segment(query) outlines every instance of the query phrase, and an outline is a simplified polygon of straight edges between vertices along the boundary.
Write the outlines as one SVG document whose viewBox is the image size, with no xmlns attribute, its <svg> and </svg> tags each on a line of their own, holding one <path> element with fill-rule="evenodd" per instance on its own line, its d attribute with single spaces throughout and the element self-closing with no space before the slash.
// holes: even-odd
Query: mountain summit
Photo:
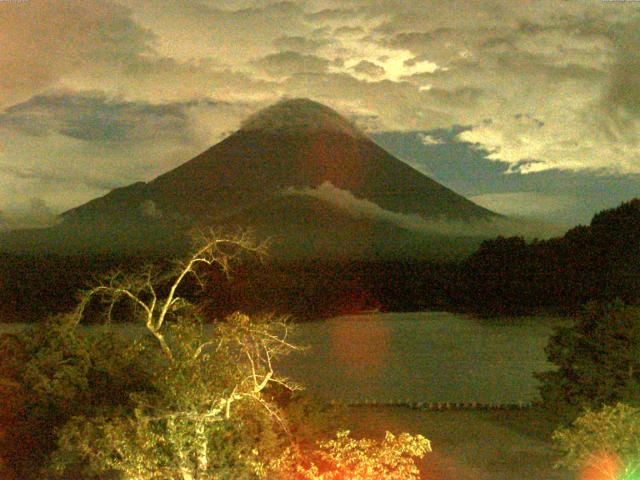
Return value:
<svg viewBox="0 0 640 480">
<path fill-rule="evenodd" d="M 140 182 L 116 190 L 62 214 L 61 224 L 40 234 L 55 237 L 63 249 L 97 250 L 120 248 L 139 250 L 168 248 L 189 227 L 211 225 L 251 227 L 262 237 L 270 237 L 279 242 L 279 250 L 298 256 L 407 256 L 426 252 L 437 244 L 446 249 L 460 244 L 460 237 L 482 237 L 482 233 L 465 227 L 470 222 L 491 222 L 497 215 L 475 204 L 422 174 L 385 151 L 333 109 L 308 99 L 292 99 L 279 102 L 249 117 L 238 131 L 194 158 L 147 183 Z M 455 232 L 450 229 L 450 221 L 456 225 Z"/>
<path fill-rule="evenodd" d="M 331 108 L 314 101 L 304 98 L 297 98 L 279 102 L 251 116 L 243 122 L 240 130 L 244 132 L 258 131 L 263 133 L 280 134 L 304 134 L 327 133 L 345 135 L 362 139 L 367 138 L 354 125 Z"/>
</svg>

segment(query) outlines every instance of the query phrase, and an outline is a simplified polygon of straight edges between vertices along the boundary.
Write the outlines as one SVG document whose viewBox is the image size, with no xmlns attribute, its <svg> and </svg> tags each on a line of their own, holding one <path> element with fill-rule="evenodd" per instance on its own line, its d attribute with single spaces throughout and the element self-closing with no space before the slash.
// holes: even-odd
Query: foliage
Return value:
<svg viewBox="0 0 640 480">
<path fill-rule="evenodd" d="M 591 225 L 573 227 L 563 237 L 527 242 L 521 237 L 487 239 L 466 261 L 459 262 L 451 258 L 446 261 L 411 259 L 376 260 L 304 259 L 289 262 L 243 263 L 243 268 L 235 269 L 233 282 L 206 281 L 204 297 L 212 299 L 210 312 L 221 318 L 237 310 L 247 313 L 270 311 L 292 313 L 299 319 L 321 318 L 375 308 L 393 311 L 414 311 L 418 309 L 463 309 L 487 315 L 518 315 L 550 311 L 573 314 L 589 301 L 612 301 L 618 297 L 630 304 L 640 303 L 640 198 L 594 215 Z M 149 253 L 146 258 L 124 253 L 106 255 L 83 253 L 68 255 L 24 255 L 0 254 L 0 315 L 4 321 L 37 320 L 50 313 L 66 311 L 76 305 L 75 292 L 94 275 L 100 276 L 121 264 L 143 266 L 145 262 L 165 264 L 168 258 Z M 195 288 L 192 292 L 183 291 L 183 296 L 192 299 L 201 293 Z M 198 283 L 191 275 L 188 280 Z"/>
<path fill-rule="evenodd" d="M 273 456 L 284 439 L 278 432 L 275 424 L 280 418 L 279 408 L 263 395 L 262 391 L 269 382 L 285 383 L 286 379 L 276 376 L 268 364 L 289 347 L 280 338 L 276 327 L 287 327 L 274 321 L 252 321 L 244 315 L 237 314 L 220 323 L 209 335 L 190 319 L 179 319 L 168 327 L 165 340 L 172 356 L 167 360 L 163 349 L 151 343 L 141 351 L 150 360 L 154 373 L 149 389 L 130 396 L 130 409 L 115 408 L 95 416 L 75 416 L 59 431 L 58 448 L 54 456 L 54 470 L 63 475 L 70 465 L 84 465 L 86 473 L 120 472 L 125 478 L 146 479 L 168 478 L 194 479 L 207 478 L 232 479 L 255 478 L 255 467 L 263 456 Z"/>
<path fill-rule="evenodd" d="M 598 411 L 588 410 L 576 419 L 570 427 L 557 429 L 552 438 L 563 455 L 558 465 L 581 471 L 592 470 L 597 471 L 606 478 L 612 480 L 632 480 L 640 469 L 640 409 L 621 403 L 614 406 L 606 406 Z"/>
<path fill-rule="evenodd" d="M 188 258 L 167 269 L 148 267 L 129 274 L 117 271 L 105 276 L 99 284 L 84 292 L 78 308 L 71 314 L 58 316 L 21 334 L 3 336 L 0 342 L 0 405 L 11 405 L 0 410 L 0 468 L 11 464 L 18 478 L 110 478 L 143 480 L 264 479 L 274 458 L 282 458 L 281 466 L 293 467 L 291 452 L 298 452 L 326 433 L 328 410 L 317 403 L 291 393 L 299 387 L 276 372 L 277 358 L 297 348 L 288 341 L 290 326 L 284 317 L 233 315 L 206 327 L 202 324 L 200 306 L 192 304 L 182 295 L 187 277 L 199 284 L 205 282 L 209 268 L 227 275 L 233 261 L 246 251 L 262 254 L 262 248 L 245 236 L 226 238 L 205 235 Z M 350 468 L 356 474 L 397 471 L 412 475 L 416 469 L 410 457 L 425 453 L 429 443 L 421 437 L 389 436 L 384 442 L 354 441 L 341 433 L 333 443 L 321 443 L 314 457 L 322 469 L 334 456 L 338 466 Z M 135 319 L 139 328 L 129 325 L 121 336 L 112 323 Z M 100 313 L 105 324 L 83 327 L 82 321 Z M 307 475 L 323 475 L 321 479 L 336 479 L 329 471 L 309 470 Z M 316 463 L 306 464 L 314 470 Z"/>
<path fill-rule="evenodd" d="M 637 402 L 640 391 L 640 308 L 626 305 L 619 301 L 609 304 L 588 304 L 573 326 L 558 328 L 545 349 L 550 362 L 557 366 L 557 369 L 537 374 L 537 378 L 542 382 L 541 393 L 545 406 L 572 419 L 585 407 L 598 408 L 606 404 L 613 404 L 619 401 Z"/>
<path fill-rule="evenodd" d="M 147 388 L 150 379 L 145 360 L 137 356 L 130 341 L 108 326 L 99 327 L 90 331 L 76 327 L 75 317 L 68 315 L 59 315 L 16 335 L 4 335 L 0 340 L 0 377 L 6 388 L 0 389 L 0 404 L 8 408 L 0 413 L 0 425 L 7 434 L 0 438 L 0 455 L 13 469 L 19 478 L 33 478 L 44 464 L 55 445 L 55 431 L 75 415 L 91 416 L 105 408 L 126 403 L 129 394 Z"/>
<path fill-rule="evenodd" d="M 419 480 L 419 473 L 414 458 L 422 458 L 426 453 L 431 451 L 430 442 L 421 435 L 411 435 L 406 433 L 396 436 L 388 432 L 382 441 L 367 439 L 352 439 L 349 431 L 339 431 L 333 439 L 318 442 L 318 448 L 307 452 L 291 449 L 286 450 L 283 456 L 271 464 L 268 478 L 280 480 Z"/>
<path fill-rule="evenodd" d="M 202 237 L 192 256 L 163 272 L 150 267 L 129 275 L 116 271 L 86 293 L 76 312 L 56 318 L 23 334 L 3 338 L 0 371 L 4 382 L 15 386 L 6 396 L 18 408 L 4 419 L 11 433 L 7 441 L 23 446 L 26 438 L 36 447 L 27 457 L 15 447 L 1 451 L 7 463 L 16 464 L 22 478 L 33 478 L 52 459 L 50 471 L 67 478 L 80 474 L 89 477 L 114 470 L 130 478 L 209 478 L 213 470 L 230 478 L 242 478 L 257 455 L 266 454 L 279 442 L 286 427 L 277 408 L 264 394 L 271 385 L 278 384 L 290 388 L 297 388 L 274 371 L 272 362 L 279 356 L 295 347 L 286 341 L 288 327 L 282 318 L 251 318 L 240 314 L 233 315 L 205 332 L 199 320 L 198 309 L 180 296 L 180 288 L 187 275 L 202 281 L 202 266 L 213 266 L 226 273 L 239 254 L 248 251 L 261 253 L 261 247 L 245 236 L 230 238 Z M 137 339 L 119 337 L 109 325 L 124 313 L 142 319 L 142 336 Z M 85 313 L 97 307 L 105 313 L 106 326 L 86 329 L 79 324 Z"/>
</svg>

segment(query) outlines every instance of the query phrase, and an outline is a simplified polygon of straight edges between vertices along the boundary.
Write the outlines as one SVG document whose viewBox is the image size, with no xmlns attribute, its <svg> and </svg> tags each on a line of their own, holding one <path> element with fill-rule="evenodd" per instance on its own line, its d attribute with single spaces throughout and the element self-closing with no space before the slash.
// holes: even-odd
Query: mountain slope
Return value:
<svg viewBox="0 0 640 480">
<path fill-rule="evenodd" d="M 153 201 L 158 208 L 170 210 L 183 215 L 208 216 L 215 210 L 219 212 L 249 204 L 290 187 L 315 187 L 326 181 L 361 198 L 366 198 L 386 209 L 402 213 L 415 213 L 428 217 L 443 216 L 462 219 L 487 217 L 494 215 L 425 176 L 389 154 L 367 138 L 333 110 L 310 100 L 298 99 L 278 103 L 249 119 L 239 131 L 191 160 L 145 184 L 139 183 L 112 192 L 107 196 L 62 214 L 64 219 L 89 218 L 95 214 L 121 214 L 136 202 Z"/>
<path fill-rule="evenodd" d="M 341 240 L 329 251 L 347 254 L 355 251 L 373 253 L 377 251 L 403 252 L 407 243 L 427 244 L 444 235 L 422 234 L 387 220 L 395 215 L 410 215 L 425 221 L 487 222 L 500 217 L 473 203 L 413 169 L 378 146 L 332 109 L 305 98 L 280 102 L 250 117 L 236 133 L 189 161 L 147 183 L 140 182 L 121 188 L 62 214 L 62 223 L 56 227 L 40 232 L 41 238 L 57 237 L 50 247 L 55 250 L 64 247 L 64 237 L 83 250 L 124 248 L 155 249 L 190 226 L 214 224 L 231 225 L 240 224 L 257 228 L 261 234 L 286 237 L 285 243 L 301 247 L 300 251 L 322 256 L 328 247 L 322 242 L 309 242 L 309 237 Z M 316 196 L 313 201 L 303 195 L 282 195 L 292 191 L 312 192 L 329 184 L 339 196 L 351 197 L 374 207 L 385 215 L 358 215 L 334 202 Z M 368 237 L 369 247 L 356 248 L 356 244 L 366 243 Z"/>
</svg>

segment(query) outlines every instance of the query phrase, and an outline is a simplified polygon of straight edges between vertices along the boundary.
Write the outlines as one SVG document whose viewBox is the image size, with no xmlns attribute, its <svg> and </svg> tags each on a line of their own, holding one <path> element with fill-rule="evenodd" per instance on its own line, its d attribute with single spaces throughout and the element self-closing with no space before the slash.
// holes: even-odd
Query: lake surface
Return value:
<svg viewBox="0 0 640 480">
<path fill-rule="evenodd" d="M 356 401 L 366 398 L 380 400 L 403 400 L 435 402 L 496 402 L 513 403 L 538 400 L 537 381 L 532 377 L 533 372 L 551 369 L 546 360 L 544 349 L 554 326 L 562 323 L 557 319 L 527 318 L 504 322 L 482 320 L 456 314 L 440 312 L 412 313 L 361 315 L 340 317 L 321 322 L 301 325 L 294 337 L 298 344 L 307 345 L 311 348 L 305 355 L 296 355 L 286 359 L 282 368 L 292 377 L 304 383 L 310 393 L 346 401 Z"/>
<path fill-rule="evenodd" d="M 292 337 L 295 343 L 310 347 L 306 352 L 293 354 L 280 361 L 281 372 L 304 384 L 309 393 L 325 398 L 343 401 L 360 401 L 366 399 L 381 401 L 402 400 L 432 402 L 498 402 L 505 403 L 530 402 L 538 399 L 537 382 L 532 376 L 533 372 L 551 369 L 546 360 L 544 349 L 554 326 L 562 324 L 561 320 L 549 318 L 527 318 L 503 321 L 486 320 L 445 312 L 419 312 L 343 316 L 324 321 L 297 325 Z M 0 332 L 22 328 L 17 325 L 0 324 Z"/>
</svg>

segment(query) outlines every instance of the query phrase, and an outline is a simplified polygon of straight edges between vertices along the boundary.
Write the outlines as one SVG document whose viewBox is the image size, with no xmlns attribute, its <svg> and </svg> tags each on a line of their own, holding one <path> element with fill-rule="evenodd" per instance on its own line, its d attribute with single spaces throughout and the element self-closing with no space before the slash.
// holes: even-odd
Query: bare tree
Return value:
<svg viewBox="0 0 640 480">
<path fill-rule="evenodd" d="M 289 326 L 286 318 L 262 317 L 253 319 L 238 312 L 206 329 L 193 314 L 192 304 L 180 294 L 180 288 L 189 276 L 201 284 L 205 281 L 203 269 L 214 267 L 228 275 L 234 262 L 243 254 L 265 255 L 265 245 L 255 243 L 247 233 L 231 237 L 221 237 L 210 232 L 199 235 L 192 255 L 165 271 L 150 266 L 134 274 L 115 272 L 107 276 L 96 286 L 86 291 L 75 313 L 76 324 L 82 320 L 86 308 L 94 299 L 102 301 L 105 315 L 110 321 L 115 306 L 121 302 L 130 303 L 159 348 L 163 359 L 153 365 L 156 382 L 152 393 L 135 394 L 135 421 L 121 416 L 107 419 L 75 419 L 64 428 L 61 435 L 61 459 L 74 456 L 64 454 L 65 449 L 82 450 L 84 457 L 94 464 L 96 471 L 119 470 L 126 478 L 155 479 L 160 473 L 166 478 L 189 480 L 209 478 L 220 465 L 212 465 L 212 459 L 217 455 L 211 443 L 220 422 L 243 423 L 242 415 L 253 414 L 250 404 L 256 404 L 265 416 L 287 432 L 287 426 L 277 407 L 264 393 L 269 386 L 276 385 L 291 390 L 300 388 L 287 378 L 277 374 L 274 363 L 276 358 L 298 348 L 289 341 Z"/>
<path fill-rule="evenodd" d="M 266 252 L 266 244 L 255 242 L 246 231 L 232 237 L 222 237 L 210 229 L 207 233 L 199 231 L 194 237 L 194 252 L 185 260 L 177 261 L 174 267 L 165 272 L 160 272 L 152 265 L 145 267 L 142 271 L 130 274 L 119 271 L 112 272 L 100 281 L 98 285 L 83 293 L 76 311 L 78 323 L 82 319 L 86 306 L 96 297 L 106 304 L 106 317 L 111 322 L 114 307 L 122 300 L 130 301 L 141 312 L 146 328 L 157 340 L 167 358 L 171 359 L 173 354 L 167 343 L 162 330 L 168 315 L 191 306 L 190 302 L 178 294 L 178 290 L 188 276 L 193 276 L 202 286 L 203 282 L 198 268 L 203 266 L 216 267 L 229 276 L 231 266 L 242 254 L 252 253 L 262 258 Z M 158 285 L 166 282 L 170 284 L 168 292 L 164 296 L 159 294 L 157 290 Z"/>
</svg>

